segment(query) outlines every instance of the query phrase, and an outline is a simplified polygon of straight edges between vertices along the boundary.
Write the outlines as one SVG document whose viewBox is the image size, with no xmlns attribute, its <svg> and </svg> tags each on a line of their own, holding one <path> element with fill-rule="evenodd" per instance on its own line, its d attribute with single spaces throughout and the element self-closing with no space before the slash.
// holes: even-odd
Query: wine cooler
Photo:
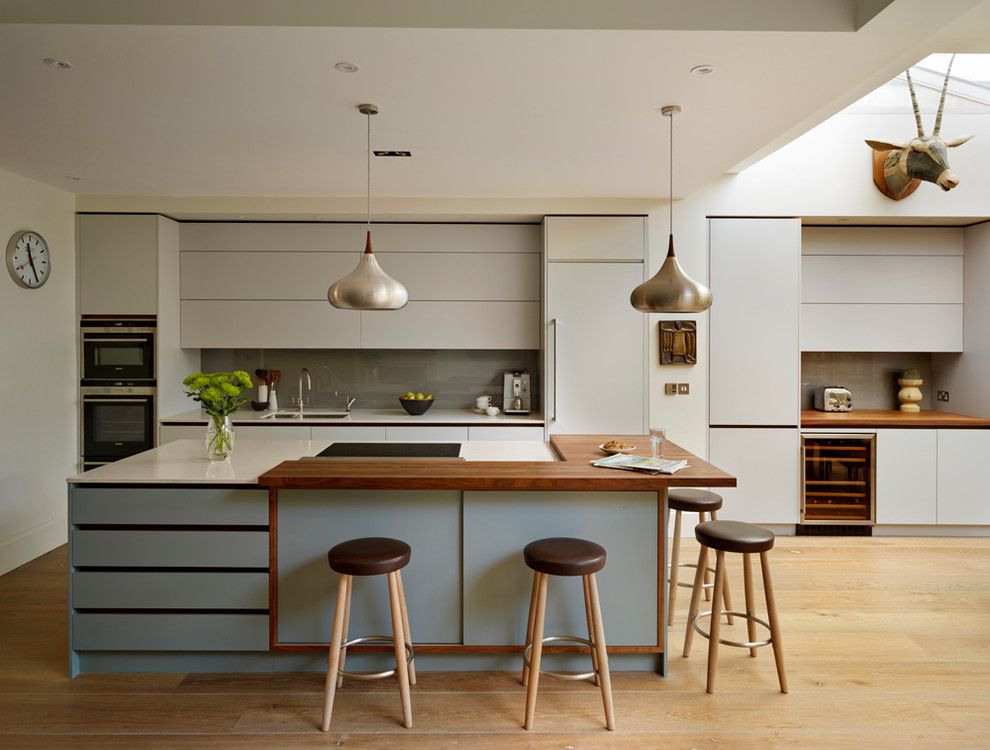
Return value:
<svg viewBox="0 0 990 750">
<path fill-rule="evenodd" d="M 875 475 L 876 455 L 874 434 L 802 434 L 801 441 L 802 484 L 801 517 L 802 523 L 823 524 L 873 524 L 875 516 Z"/>
</svg>

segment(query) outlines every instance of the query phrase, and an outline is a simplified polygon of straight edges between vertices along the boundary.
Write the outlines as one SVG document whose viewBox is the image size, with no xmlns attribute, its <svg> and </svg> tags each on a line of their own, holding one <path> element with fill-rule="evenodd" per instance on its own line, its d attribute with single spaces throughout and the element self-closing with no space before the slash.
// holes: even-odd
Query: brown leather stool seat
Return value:
<svg viewBox="0 0 990 750">
<path fill-rule="evenodd" d="M 668 505 L 671 510 L 687 512 L 708 512 L 720 510 L 724 501 L 721 496 L 709 491 L 694 489 L 670 489 L 668 493 Z"/>
<path fill-rule="evenodd" d="M 711 549 L 737 553 L 759 553 L 768 551 L 773 548 L 775 538 L 773 533 L 762 527 L 753 524 L 728 520 L 718 520 L 700 523 L 695 528 L 696 539 L 702 544 Z"/>
<path fill-rule="evenodd" d="M 379 537 L 368 537 L 345 541 L 331 548 L 328 553 L 329 566 L 337 573 L 354 576 L 370 576 L 387 574 L 402 569 L 409 563 L 411 556 L 411 549 L 409 545 L 399 540 Z"/>
<path fill-rule="evenodd" d="M 540 573 L 561 576 L 583 576 L 598 572 L 604 568 L 606 560 L 606 550 L 601 546 L 593 542 L 576 538 L 556 537 L 538 540 L 527 544 L 524 550 L 524 558 L 528 567 Z"/>
</svg>

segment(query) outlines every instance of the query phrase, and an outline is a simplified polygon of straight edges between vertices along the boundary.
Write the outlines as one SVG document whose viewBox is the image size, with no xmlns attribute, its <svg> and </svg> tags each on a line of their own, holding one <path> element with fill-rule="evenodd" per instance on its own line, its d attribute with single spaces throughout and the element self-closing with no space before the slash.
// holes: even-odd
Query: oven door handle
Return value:
<svg viewBox="0 0 990 750">
<path fill-rule="evenodd" d="M 150 338 L 95 338 L 84 336 L 84 343 L 150 343 Z"/>
<path fill-rule="evenodd" d="M 112 403 L 116 404 L 127 403 L 139 403 L 144 404 L 149 403 L 152 399 L 152 397 L 142 398 L 95 398 L 83 397 L 83 404 L 96 403 Z"/>
</svg>

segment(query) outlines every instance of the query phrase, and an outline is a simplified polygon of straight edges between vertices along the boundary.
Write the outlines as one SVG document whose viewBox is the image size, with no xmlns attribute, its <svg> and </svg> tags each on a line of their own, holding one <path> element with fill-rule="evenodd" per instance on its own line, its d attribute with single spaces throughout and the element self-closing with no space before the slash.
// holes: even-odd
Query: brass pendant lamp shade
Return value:
<svg viewBox="0 0 990 750">
<path fill-rule="evenodd" d="M 670 230 L 667 255 L 660 268 L 654 276 L 634 289 L 630 297 L 630 302 L 634 308 L 645 313 L 690 313 L 703 312 L 711 306 L 713 299 L 709 288 L 688 276 L 681 267 L 675 255 L 672 219 L 673 191 L 673 115 L 682 111 L 678 105 L 668 105 L 661 108 L 661 114 L 670 119 L 670 197 L 669 214 Z"/>
<path fill-rule="evenodd" d="M 344 309 L 373 310 L 395 310 L 403 308 L 407 303 L 409 298 L 407 289 L 399 282 L 392 278 L 382 269 L 373 253 L 370 225 L 370 116 L 378 113 L 378 107 L 373 104 L 360 104 L 357 109 L 367 117 L 367 228 L 365 249 L 356 269 L 346 276 L 330 285 L 327 296 L 330 304 L 337 308 Z"/>
</svg>

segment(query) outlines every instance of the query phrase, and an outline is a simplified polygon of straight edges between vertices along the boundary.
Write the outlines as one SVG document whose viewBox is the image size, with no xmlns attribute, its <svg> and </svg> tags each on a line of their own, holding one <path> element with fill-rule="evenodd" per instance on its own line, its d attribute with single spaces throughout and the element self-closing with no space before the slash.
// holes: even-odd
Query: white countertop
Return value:
<svg viewBox="0 0 990 750">
<path fill-rule="evenodd" d="M 544 418 L 538 413 L 527 415 L 499 415 L 492 417 L 485 414 L 479 414 L 470 409 L 451 409 L 431 408 L 427 413 L 417 416 L 410 415 L 400 407 L 375 409 L 353 409 L 350 416 L 342 418 L 323 418 L 306 416 L 303 420 L 264 418 L 270 412 L 258 412 L 251 410 L 239 410 L 232 415 L 233 424 L 267 425 L 272 424 L 335 424 L 339 425 L 356 424 L 430 425 L 440 424 L 510 426 L 514 425 L 543 426 Z M 165 425 L 184 424 L 207 424 L 206 413 L 196 409 L 162 418 L 158 421 Z M 311 412 L 328 411 L 332 409 L 317 407 L 307 407 Z"/>
<path fill-rule="evenodd" d="M 68 478 L 68 483 L 152 484 L 202 485 L 207 484 L 255 484 L 259 476 L 283 461 L 316 455 L 330 445 L 331 441 L 283 440 L 247 440 L 236 442 L 231 457 L 225 461 L 210 461 L 205 457 L 205 440 L 181 439 L 136 455 Z M 555 461 L 556 457 L 548 443 L 536 441 L 463 441 L 460 456 L 469 461 Z M 369 461 L 369 470 L 373 470 L 374 463 Z M 389 459 L 376 459 L 384 463 Z"/>
</svg>

